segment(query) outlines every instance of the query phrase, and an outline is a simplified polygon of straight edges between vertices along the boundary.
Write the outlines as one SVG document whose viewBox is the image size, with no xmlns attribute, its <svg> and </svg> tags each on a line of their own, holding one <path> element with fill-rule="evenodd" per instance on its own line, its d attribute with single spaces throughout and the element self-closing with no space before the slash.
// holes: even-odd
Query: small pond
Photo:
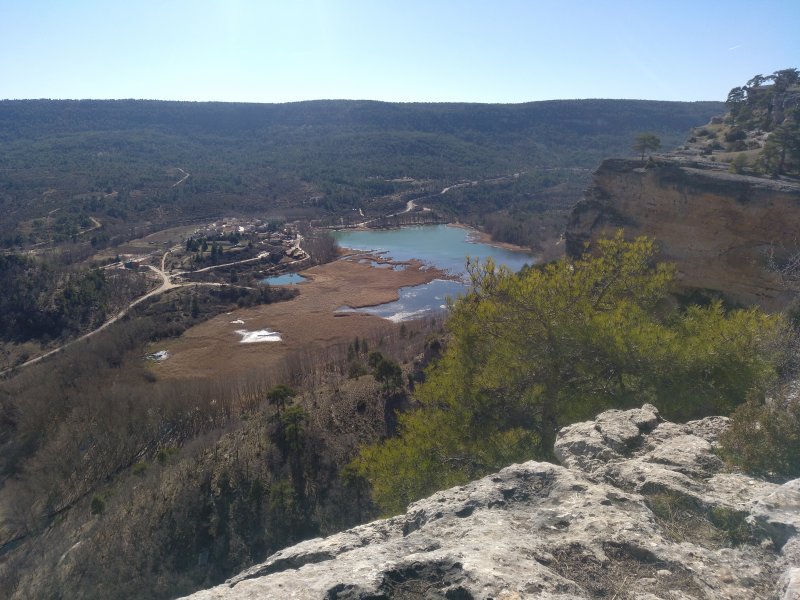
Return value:
<svg viewBox="0 0 800 600">
<path fill-rule="evenodd" d="M 261 283 L 272 285 L 293 285 L 305 282 L 307 278 L 296 273 L 287 273 L 282 275 L 270 276 L 261 280 Z"/>
</svg>

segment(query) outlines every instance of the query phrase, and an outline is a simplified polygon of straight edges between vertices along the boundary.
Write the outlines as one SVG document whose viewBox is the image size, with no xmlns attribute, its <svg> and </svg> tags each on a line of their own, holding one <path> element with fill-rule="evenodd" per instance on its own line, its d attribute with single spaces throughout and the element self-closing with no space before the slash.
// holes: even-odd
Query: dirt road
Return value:
<svg viewBox="0 0 800 600">
<path fill-rule="evenodd" d="M 145 265 L 161 278 L 162 282 L 160 286 L 132 301 L 124 308 L 97 328 L 83 335 L 39 356 L 26 361 L 11 368 L 0 371 L 0 378 L 5 376 L 16 370 L 22 369 L 37 363 L 71 346 L 89 338 L 104 330 L 125 316 L 133 308 L 147 299 L 175 288 L 198 285 L 205 286 L 220 286 L 229 284 L 201 282 L 192 282 L 174 283 L 171 278 L 181 273 L 171 275 L 165 272 L 166 257 L 177 247 L 173 247 L 162 255 L 160 268 L 152 265 Z M 257 259 L 248 259 L 240 262 L 250 262 Z M 247 286 L 234 286 L 249 289 L 253 289 Z M 226 265 L 216 265 L 212 268 Z"/>
</svg>

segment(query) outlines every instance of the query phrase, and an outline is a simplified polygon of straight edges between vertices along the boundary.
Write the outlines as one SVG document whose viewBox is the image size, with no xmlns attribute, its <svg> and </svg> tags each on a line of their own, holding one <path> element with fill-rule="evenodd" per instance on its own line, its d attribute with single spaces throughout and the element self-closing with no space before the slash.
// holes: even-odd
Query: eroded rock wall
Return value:
<svg viewBox="0 0 800 600">
<path fill-rule="evenodd" d="M 781 486 L 725 471 L 714 451 L 719 434 L 728 426 L 727 418 L 713 417 L 680 425 L 663 421 L 655 408 L 648 404 L 637 410 L 604 412 L 594 420 L 562 429 L 555 449 L 562 466 L 536 462 L 514 465 L 468 485 L 447 490 L 410 505 L 406 514 L 365 525 L 324 539 L 311 540 L 283 550 L 223 585 L 192 595 L 193 600 L 263 598 L 332 599 L 443 598 L 464 600 L 492 598 L 498 600 L 615 598 L 622 600 L 800 598 L 800 479 Z"/>
<path fill-rule="evenodd" d="M 777 273 L 769 267 L 770 255 L 779 263 L 800 248 L 800 183 L 730 174 L 717 166 L 662 158 L 644 164 L 637 160 L 608 159 L 595 172 L 592 185 L 574 209 L 566 231 L 566 251 L 574 257 L 582 252 L 587 242 L 612 235 L 619 228 L 624 228 L 626 237 L 645 235 L 656 238 L 661 248 L 661 259 L 677 264 L 679 283 L 683 288 L 718 291 L 736 303 L 760 305 L 768 309 L 782 308 L 791 297 Z"/>
</svg>

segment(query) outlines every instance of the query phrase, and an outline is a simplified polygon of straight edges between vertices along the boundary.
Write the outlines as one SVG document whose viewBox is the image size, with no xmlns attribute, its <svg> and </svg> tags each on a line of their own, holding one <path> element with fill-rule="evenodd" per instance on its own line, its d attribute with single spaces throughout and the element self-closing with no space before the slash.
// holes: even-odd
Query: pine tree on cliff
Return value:
<svg viewBox="0 0 800 600">
<path fill-rule="evenodd" d="M 661 141 L 654 133 L 641 133 L 636 136 L 633 146 L 634 151 L 641 154 L 641 160 L 644 161 L 644 153 L 658 150 L 661 146 Z"/>
</svg>

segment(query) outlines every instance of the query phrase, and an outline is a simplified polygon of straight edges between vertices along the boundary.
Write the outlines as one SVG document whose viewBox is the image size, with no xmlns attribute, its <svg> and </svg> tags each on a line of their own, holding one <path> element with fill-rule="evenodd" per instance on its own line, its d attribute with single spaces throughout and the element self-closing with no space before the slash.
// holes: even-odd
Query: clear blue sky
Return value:
<svg viewBox="0 0 800 600">
<path fill-rule="evenodd" d="M 572 98 L 633 98 L 675 100 L 724 100 L 728 90 L 755 75 L 800 65 L 800 0 L 669 0 L 443 1 L 200 0 L 184 1 L 0 0 L 0 98 L 135 98 L 267 102 L 330 98 L 422 101 L 516 102 Z"/>
</svg>

